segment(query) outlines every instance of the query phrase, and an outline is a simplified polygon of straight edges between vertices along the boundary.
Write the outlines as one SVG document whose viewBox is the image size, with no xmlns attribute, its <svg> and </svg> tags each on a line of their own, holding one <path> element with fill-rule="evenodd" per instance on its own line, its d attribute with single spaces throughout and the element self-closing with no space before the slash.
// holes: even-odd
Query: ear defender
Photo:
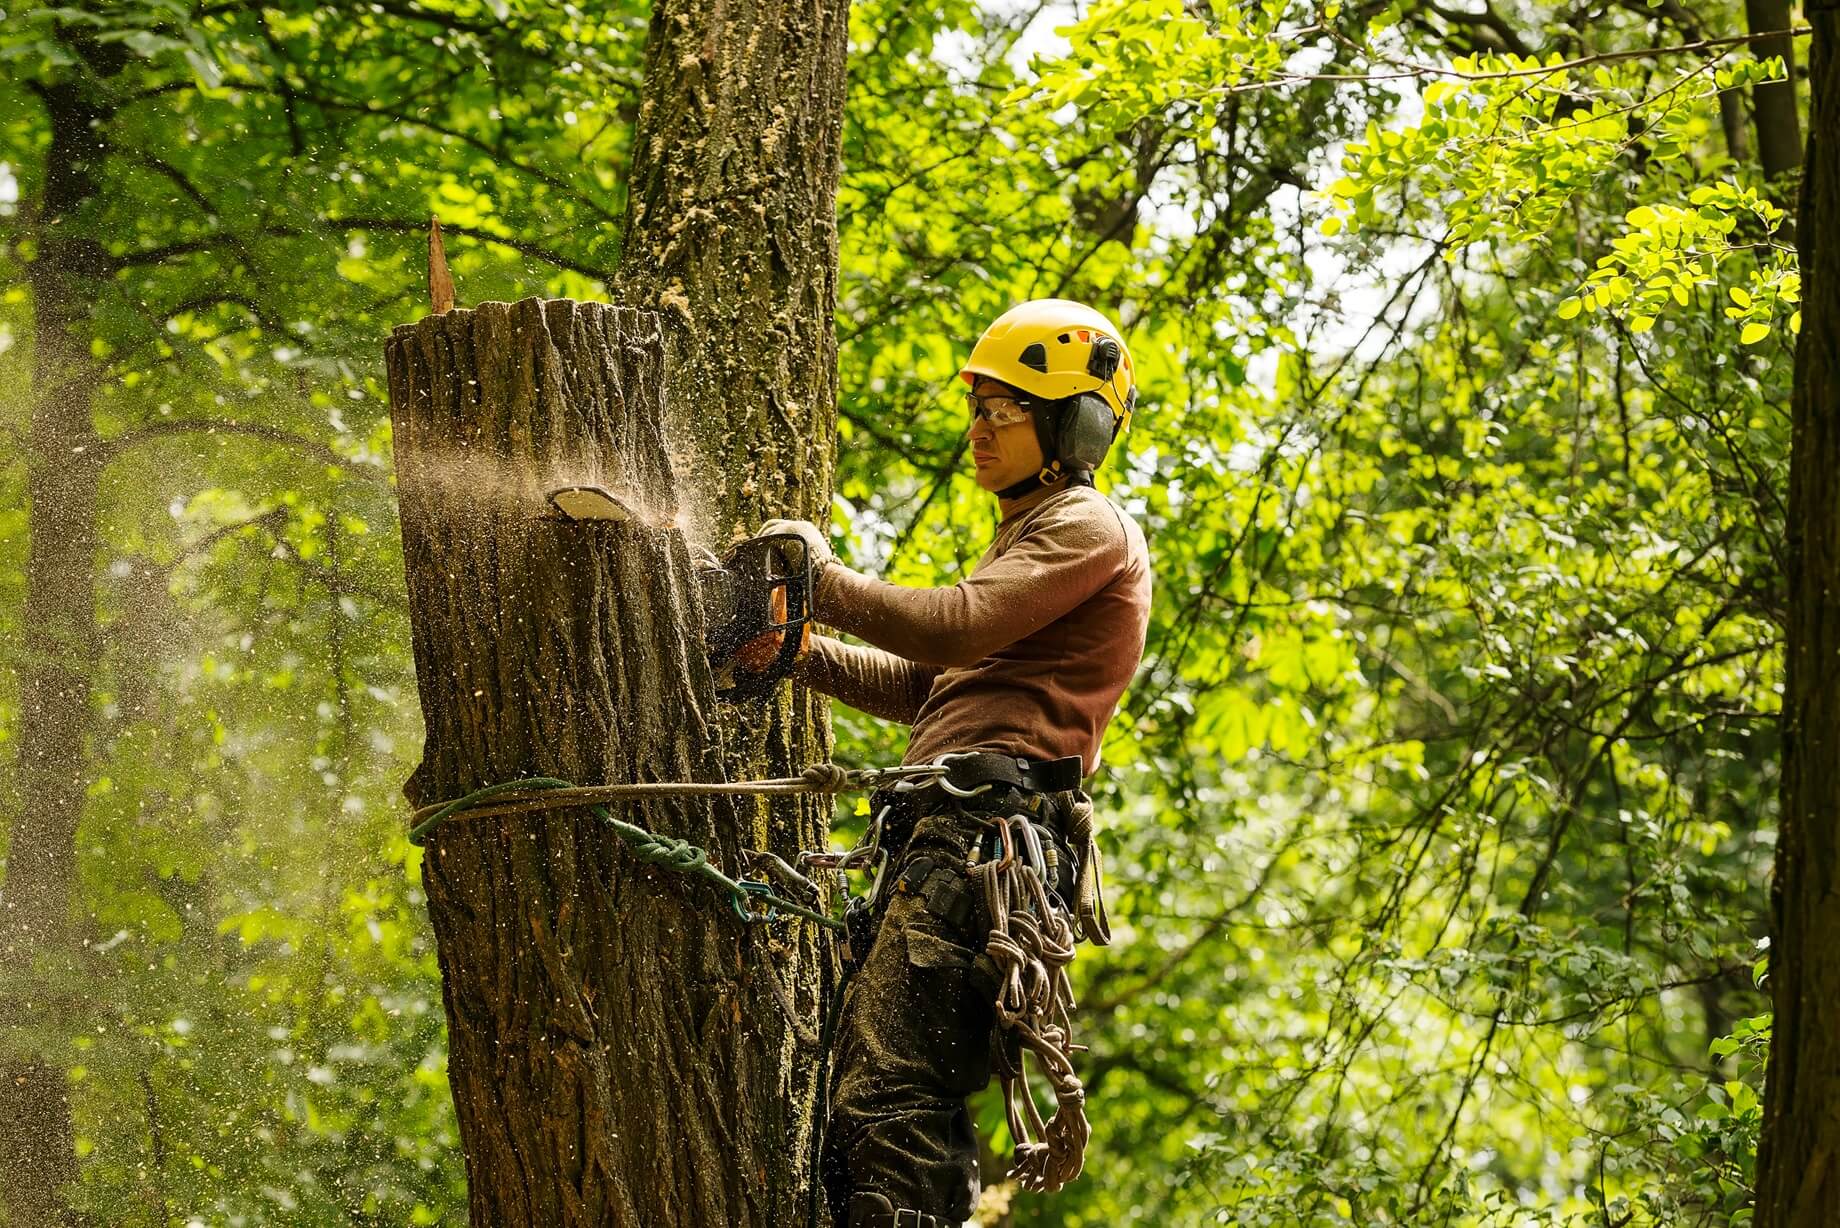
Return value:
<svg viewBox="0 0 1840 1228">
<path fill-rule="evenodd" d="M 1122 421 L 1102 397 L 1094 393 L 1081 393 L 1066 399 L 1060 406 L 1055 442 L 1055 455 L 1076 470 L 1093 470 L 1102 463 Z M 1122 363 L 1122 348 L 1116 339 L 1098 332 L 1093 339 L 1087 363 L 1087 373 L 1102 381 L 1110 381 Z"/>
<path fill-rule="evenodd" d="M 1076 469 L 1096 469 L 1103 461 L 1116 432 L 1116 423 L 1110 407 L 1104 399 L 1092 393 L 1083 393 L 1070 398 L 1062 410 L 1057 434 L 1056 449 L 1058 457 Z"/>
</svg>

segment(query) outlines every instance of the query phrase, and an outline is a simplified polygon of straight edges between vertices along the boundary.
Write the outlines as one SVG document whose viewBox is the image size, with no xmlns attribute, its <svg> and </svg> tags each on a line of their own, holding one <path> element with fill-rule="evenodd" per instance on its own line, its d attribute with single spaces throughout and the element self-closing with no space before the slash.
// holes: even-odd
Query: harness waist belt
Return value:
<svg viewBox="0 0 1840 1228">
<path fill-rule="evenodd" d="M 947 780 L 958 789 L 973 789 L 983 784 L 997 783 L 1032 792 L 1049 793 L 1070 791 L 1078 788 L 1081 782 L 1083 762 L 1080 756 L 1068 756 L 1054 760 L 1040 761 L 992 752 L 967 752 L 948 756 Z"/>
</svg>

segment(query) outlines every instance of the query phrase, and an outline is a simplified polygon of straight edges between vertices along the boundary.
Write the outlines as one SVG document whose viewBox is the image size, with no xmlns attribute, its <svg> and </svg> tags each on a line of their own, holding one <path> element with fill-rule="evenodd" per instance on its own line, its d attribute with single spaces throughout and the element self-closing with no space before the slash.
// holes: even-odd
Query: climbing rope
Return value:
<svg viewBox="0 0 1840 1228">
<path fill-rule="evenodd" d="M 451 815 L 464 808 L 474 819 L 609 802 L 691 796 L 829 794 L 873 790 L 885 784 L 906 781 L 929 783 L 945 778 L 947 767 L 933 763 L 885 768 L 846 768 L 829 762 L 811 765 L 796 777 L 726 782 L 634 782 L 596 786 L 578 786 L 567 781 L 552 785 L 553 777 L 529 778 L 486 787 L 497 800 L 488 807 L 471 802 L 487 789 L 476 791 L 459 800 L 422 806 L 411 814 L 411 841 L 417 844 Z"/>
<path fill-rule="evenodd" d="M 1072 1044 L 1071 1015 L 1075 1005 L 1067 969 L 1075 954 L 1075 933 L 1064 909 L 1052 907 L 1044 881 L 1046 863 L 1038 832 L 1025 815 L 990 818 L 997 836 L 999 856 L 969 865 L 969 874 L 981 885 L 991 925 L 985 953 L 997 965 L 998 981 L 995 1009 L 999 1025 L 1008 1034 L 993 1048 L 1015 1155 L 1009 1176 L 1031 1191 L 1054 1192 L 1080 1175 L 1091 1128 L 1084 1114 L 1085 1090 L 1072 1064 L 1072 1053 L 1084 1047 Z M 1037 1108 L 1024 1063 L 1024 1052 L 1032 1053 L 1054 1092 L 1056 1109 L 1045 1124 Z"/>
<path fill-rule="evenodd" d="M 688 841 L 659 834 L 610 814 L 605 802 L 681 796 L 827 794 L 878 788 L 884 783 L 942 779 L 947 769 L 937 765 L 850 769 L 829 762 L 811 766 L 797 777 L 731 782 L 643 782 L 583 787 L 555 777 L 533 777 L 485 786 L 454 800 L 421 807 L 412 814 L 409 840 L 423 846 L 439 827 L 462 814 L 475 819 L 582 806 L 617 834 L 641 861 L 701 878 L 727 893 L 734 912 L 744 921 L 772 920 L 782 913 L 806 919 L 829 929 L 841 930 L 844 923 L 776 892 L 767 881 L 732 878 L 709 863 L 707 850 Z M 771 871 L 818 899 L 817 888 L 776 855 L 757 852 Z"/>
</svg>

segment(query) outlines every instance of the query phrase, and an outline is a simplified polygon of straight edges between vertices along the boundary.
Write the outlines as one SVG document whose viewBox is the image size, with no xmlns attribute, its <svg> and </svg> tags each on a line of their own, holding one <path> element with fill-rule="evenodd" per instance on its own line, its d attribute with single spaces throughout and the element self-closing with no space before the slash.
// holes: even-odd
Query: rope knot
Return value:
<svg viewBox="0 0 1840 1228">
<path fill-rule="evenodd" d="M 850 789 L 853 785 L 851 774 L 848 770 L 834 763 L 826 762 L 811 765 L 803 771 L 802 778 L 812 792 L 839 793 Z"/>
<path fill-rule="evenodd" d="M 651 833 L 647 839 L 628 838 L 629 845 L 643 861 L 683 872 L 695 871 L 707 865 L 707 852 L 702 848 L 682 839 Z"/>
</svg>

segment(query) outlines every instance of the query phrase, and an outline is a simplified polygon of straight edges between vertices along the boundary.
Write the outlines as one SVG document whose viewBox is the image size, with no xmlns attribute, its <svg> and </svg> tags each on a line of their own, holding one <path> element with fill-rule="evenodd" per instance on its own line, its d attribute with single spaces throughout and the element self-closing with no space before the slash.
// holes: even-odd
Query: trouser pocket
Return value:
<svg viewBox="0 0 1840 1228">
<path fill-rule="evenodd" d="M 919 1045 L 933 1054 L 940 1091 L 957 1099 L 981 1090 L 989 1081 L 988 1036 L 995 1017 L 991 999 L 973 985 L 974 952 L 931 915 L 923 912 L 903 927 L 909 976 L 907 1000 L 911 1014 L 909 1032 Z"/>
<path fill-rule="evenodd" d="M 928 911 L 921 896 L 897 893 L 890 902 L 873 946 L 846 999 L 838 1034 L 838 1067 L 827 1146 L 826 1182 L 834 1199 L 862 1189 L 884 1195 L 895 1205 L 962 1220 L 971 1212 L 978 1186 L 976 1138 L 963 1100 L 990 1082 L 989 1036 L 995 1018 L 991 999 L 970 984 L 974 953 L 963 935 Z"/>
</svg>

